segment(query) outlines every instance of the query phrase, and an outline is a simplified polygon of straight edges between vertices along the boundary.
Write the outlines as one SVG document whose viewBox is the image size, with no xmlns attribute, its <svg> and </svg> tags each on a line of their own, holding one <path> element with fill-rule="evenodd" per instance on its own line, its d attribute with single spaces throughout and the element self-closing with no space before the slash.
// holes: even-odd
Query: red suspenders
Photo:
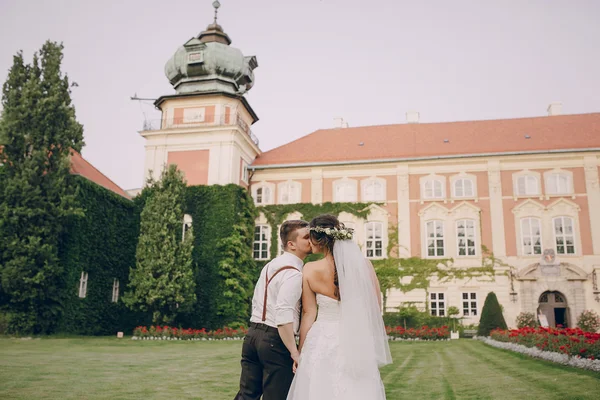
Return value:
<svg viewBox="0 0 600 400">
<path fill-rule="evenodd" d="M 291 266 L 287 266 L 283 267 L 276 272 L 269 280 L 268 277 L 268 265 L 265 274 L 265 286 L 264 301 L 263 306 L 262 321 L 264 322 L 266 319 L 267 304 L 268 290 L 268 286 L 269 284 L 278 273 L 284 270 L 287 270 L 292 269 L 297 270 L 297 269 Z"/>
</svg>

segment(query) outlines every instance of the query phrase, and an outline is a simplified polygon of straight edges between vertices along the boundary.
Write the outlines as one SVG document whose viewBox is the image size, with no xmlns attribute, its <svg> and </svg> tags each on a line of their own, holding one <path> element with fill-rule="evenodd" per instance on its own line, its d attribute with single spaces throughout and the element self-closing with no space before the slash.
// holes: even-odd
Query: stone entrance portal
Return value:
<svg viewBox="0 0 600 400">
<path fill-rule="evenodd" d="M 546 291 L 540 295 L 539 300 L 538 314 L 542 314 L 546 316 L 548 323 L 550 327 L 555 327 L 559 325 L 563 327 L 569 327 L 570 315 L 566 298 L 562 293 L 555 291 Z"/>
</svg>

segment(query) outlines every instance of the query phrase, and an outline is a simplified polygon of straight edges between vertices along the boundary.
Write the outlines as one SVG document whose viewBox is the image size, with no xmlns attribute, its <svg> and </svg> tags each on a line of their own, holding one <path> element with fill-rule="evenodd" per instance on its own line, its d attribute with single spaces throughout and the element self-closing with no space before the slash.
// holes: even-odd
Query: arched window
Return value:
<svg viewBox="0 0 600 400">
<path fill-rule="evenodd" d="M 300 203 L 301 199 L 301 184 L 298 182 L 287 181 L 289 182 L 283 182 L 278 185 L 279 199 L 279 204 L 293 204 Z"/>
<path fill-rule="evenodd" d="M 453 196 L 457 198 L 468 197 L 475 197 L 473 180 L 470 178 L 459 178 L 454 181 L 453 188 L 454 192 Z"/>
<path fill-rule="evenodd" d="M 570 174 L 559 172 L 545 173 L 545 180 L 546 194 L 551 195 L 559 195 L 570 194 L 573 192 L 572 187 L 572 183 Z"/>
<path fill-rule="evenodd" d="M 385 190 L 385 181 L 382 179 L 368 179 L 361 182 L 362 188 L 362 200 L 366 202 L 373 201 L 386 201 Z"/>
<path fill-rule="evenodd" d="M 516 195 L 521 196 L 536 196 L 540 194 L 539 183 L 538 177 L 534 175 L 521 175 L 516 178 L 515 191 Z"/>
<path fill-rule="evenodd" d="M 426 199 L 441 199 L 445 197 L 444 183 L 441 179 L 432 178 L 424 181 L 422 190 L 423 198 Z"/>
<path fill-rule="evenodd" d="M 357 188 L 356 181 L 347 179 L 343 179 L 334 182 L 333 187 L 333 194 L 334 202 L 357 202 Z"/>
</svg>

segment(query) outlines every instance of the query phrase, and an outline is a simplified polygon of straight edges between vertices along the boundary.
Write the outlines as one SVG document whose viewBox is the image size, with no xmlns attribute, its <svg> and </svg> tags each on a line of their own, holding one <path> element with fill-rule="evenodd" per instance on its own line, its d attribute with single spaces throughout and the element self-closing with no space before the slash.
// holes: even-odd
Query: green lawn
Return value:
<svg viewBox="0 0 600 400">
<path fill-rule="evenodd" d="M 241 342 L 186 342 L 132 341 L 128 339 L 90 338 L 54 339 L 0 339 L 0 399 L 206 399 L 234 399 L 239 375 L 239 357 Z M 393 342 L 391 346 L 395 363 L 381 370 L 389 399 L 598 399 L 600 391 L 600 374 L 563 367 L 493 348 L 471 339 L 450 342 L 420 343 Z"/>
</svg>

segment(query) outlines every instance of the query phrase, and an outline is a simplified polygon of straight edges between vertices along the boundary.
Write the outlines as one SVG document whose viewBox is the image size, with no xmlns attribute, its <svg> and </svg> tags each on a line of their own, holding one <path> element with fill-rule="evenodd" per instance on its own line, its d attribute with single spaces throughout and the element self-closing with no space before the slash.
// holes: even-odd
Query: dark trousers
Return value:
<svg viewBox="0 0 600 400">
<path fill-rule="evenodd" d="M 234 400 L 257 400 L 261 398 L 265 400 L 285 400 L 293 379 L 293 361 L 289 352 L 280 338 L 277 329 L 263 324 L 252 323 L 243 344 L 241 365 L 242 369 L 240 380 L 240 389 Z"/>
</svg>

